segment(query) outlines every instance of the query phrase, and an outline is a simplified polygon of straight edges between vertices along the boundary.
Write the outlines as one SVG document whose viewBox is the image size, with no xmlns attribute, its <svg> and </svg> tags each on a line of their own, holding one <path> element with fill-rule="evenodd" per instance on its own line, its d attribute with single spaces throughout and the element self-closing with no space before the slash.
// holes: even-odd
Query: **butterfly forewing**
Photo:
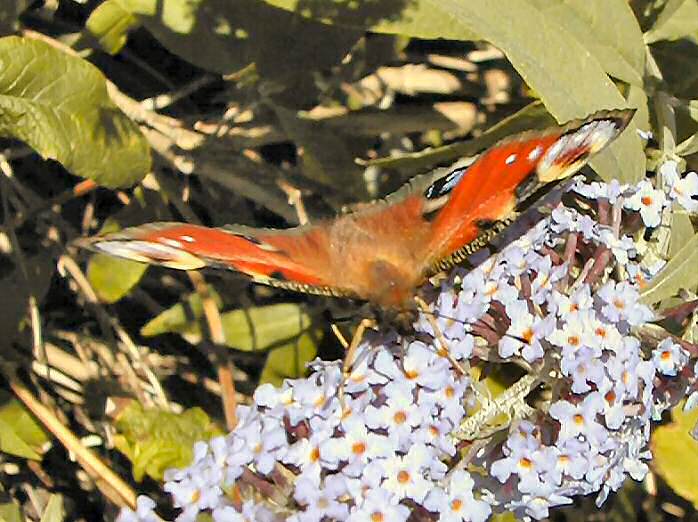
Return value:
<svg viewBox="0 0 698 522">
<path fill-rule="evenodd" d="M 590 156 L 600 151 L 624 129 L 635 112 L 631 110 L 601 111 L 584 120 L 542 132 L 524 133 L 507 139 L 485 152 L 464 172 L 461 168 L 448 176 L 454 175 L 458 182 L 438 180 L 425 191 L 425 198 L 441 198 L 443 206 L 433 219 L 425 264 L 427 272 L 443 268 L 459 261 L 504 228 L 516 217 L 518 208 L 543 187 L 566 179 L 586 164 Z"/>
<path fill-rule="evenodd" d="M 334 287 L 329 271 L 327 230 L 321 226 L 309 226 L 283 231 L 239 227 L 213 228 L 174 222 L 162 222 L 128 228 L 103 237 L 83 239 L 79 245 L 115 256 L 183 270 L 199 269 L 206 266 L 231 269 L 244 273 L 258 282 L 305 292 L 326 295 L 345 295 L 342 290 Z"/>
</svg>

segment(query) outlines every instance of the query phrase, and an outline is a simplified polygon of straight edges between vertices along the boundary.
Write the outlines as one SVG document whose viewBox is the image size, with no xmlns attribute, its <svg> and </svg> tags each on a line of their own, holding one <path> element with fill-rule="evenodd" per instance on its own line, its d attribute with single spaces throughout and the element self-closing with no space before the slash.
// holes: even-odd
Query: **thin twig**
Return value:
<svg viewBox="0 0 698 522">
<path fill-rule="evenodd" d="M 164 408 L 169 409 L 169 402 L 162 386 L 157 377 L 149 366 L 143 359 L 139 349 L 122 326 L 111 316 L 103 308 L 94 290 L 78 265 L 71 257 L 64 255 L 58 261 L 59 268 L 66 270 L 77 284 L 83 295 L 95 308 L 100 316 L 103 323 L 110 326 L 116 334 L 122 344 L 116 346 L 121 346 L 125 347 L 132 360 L 136 362 L 138 367 L 143 371 L 152 389 L 154 396 L 154 401 Z M 147 396 L 140 394 L 141 398 L 145 398 Z M 136 389 L 136 392 L 140 389 L 139 385 Z"/>
<path fill-rule="evenodd" d="M 224 347 L 226 340 L 220 313 L 217 305 L 211 294 L 203 276 L 200 272 L 188 271 L 187 274 L 202 302 L 203 311 L 207 322 L 210 337 L 216 349 L 218 379 L 221 389 L 221 395 L 226 423 L 228 430 L 232 430 L 237 424 L 236 410 L 237 406 L 237 396 L 233 377 L 234 371 L 234 366 L 228 352 Z"/>
<path fill-rule="evenodd" d="M 115 473 L 96 455 L 82 445 L 80 441 L 67 427 L 63 425 L 53 413 L 36 399 L 32 393 L 16 378 L 13 370 L 3 366 L 3 371 L 13 392 L 44 426 L 48 430 L 53 434 L 70 453 L 74 454 L 78 463 L 93 479 L 98 487 L 110 501 L 120 507 L 128 507 L 135 510 L 136 504 L 136 495 L 133 489 Z"/>
</svg>

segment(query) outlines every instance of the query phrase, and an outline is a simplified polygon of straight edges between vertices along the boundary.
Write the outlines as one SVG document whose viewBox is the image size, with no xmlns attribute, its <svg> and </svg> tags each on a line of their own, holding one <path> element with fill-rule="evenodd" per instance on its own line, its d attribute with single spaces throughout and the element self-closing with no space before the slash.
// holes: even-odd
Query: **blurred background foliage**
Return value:
<svg viewBox="0 0 698 522">
<path fill-rule="evenodd" d="M 78 237 L 155 220 L 179 220 L 215 226 L 230 223 L 283 228 L 334 214 L 346 205 L 384 196 L 418 173 L 480 151 L 508 134 L 586 115 L 602 108 L 637 107 L 633 128 L 591 165 L 602 178 L 636 182 L 661 159 L 682 156 L 689 169 L 698 170 L 698 4 L 693 0 L 199 0 L 1 0 L 0 5 L 0 198 L 3 214 L 0 242 L 1 349 L 0 466 L 0 520 L 100 520 L 113 518 L 117 507 L 132 503 L 135 488 L 157 498 L 164 469 L 187 463 L 193 442 L 222 432 L 233 424 L 235 404 L 247 403 L 258 384 L 303 375 L 308 360 L 338 358 L 342 353 L 327 320 L 348 314 L 328 301 L 252 285 L 242 277 L 226 274 L 185 274 L 79 252 L 69 243 Z M 654 437 L 655 473 L 644 485 L 630 484 L 598 512 L 589 498 L 556 513 L 556 520 L 696 519 L 698 444 L 682 437 L 695 421 L 680 415 L 659 429 Z M 692 222 L 677 218 L 670 231 L 679 247 L 695 236 Z M 657 293 L 655 302 L 672 294 L 686 281 L 679 279 Z M 636 128 L 656 132 L 645 150 Z M 696 277 L 682 270 L 674 278 Z"/>
</svg>

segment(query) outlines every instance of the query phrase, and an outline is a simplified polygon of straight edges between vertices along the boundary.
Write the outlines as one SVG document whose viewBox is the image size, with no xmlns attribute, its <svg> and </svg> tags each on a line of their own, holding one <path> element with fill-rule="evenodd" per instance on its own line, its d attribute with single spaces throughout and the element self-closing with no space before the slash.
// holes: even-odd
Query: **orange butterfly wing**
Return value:
<svg viewBox="0 0 698 522">
<path fill-rule="evenodd" d="M 197 269 L 208 266 L 229 268 L 246 274 L 259 282 L 281 286 L 303 291 L 305 286 L 318 288 L 314 293 L 334 295 L 328 267 L 328 238 L 326 229 L 320 225 L 301 227 L 285 231 L 254 229 L 243 227 L 214 228 L 175 222 L 160 222 L 125 229 L 105 236 L 81 239 L 78 245 L 119 257 L 185 270 Z"/>
<path fill-rule="evenodd" d="M 158 223 L 131 228 L 106 236 L 79 240 L 82 246 L 121 257 L 181 269 L 194 269 L 210 266 L 230 268 L 251 276 L 255 281 L 292 290 L 325 295 L 358 297 L 386 307 L 406 307 L 416 288 L 429 273 L 451 266 L 485 243 L 517 215 L 517 207 L 543 186 L 568 177 L 584 165 L 590 156 L 603 148 L 625 128 L 635 111 L 601 111 L 587 119 L 540 133 L 523 133 L 503 141 L 486 151 L 469 167 L 418 177 L 383 201 L 364 205 L 357 211 L 311 225 L 287 230 L 274 230 L 240 227 L 210 228 L 180 223 Z"/>
<path fill-rule="evenodd" d="M 623 131 L 634 114 L 634 110 L 600 111 L 582 121 L 578 121 L 540 133 L 523 133 L 507 139 L 485 152 L 467 169 L 453 171 L 449 176 L 434 183 L 425 193 L 425 197 L 435 201 L 434 205 L 443 205 L 433 220 L 426 264 L 436 269 L 450 266 L 480 247 L 494 234 L 516 217 L 518 207 L 540 189 L 548 184 L 566 179 L 587 163 L 589 157 L 602 149 Z"/>
</svg>

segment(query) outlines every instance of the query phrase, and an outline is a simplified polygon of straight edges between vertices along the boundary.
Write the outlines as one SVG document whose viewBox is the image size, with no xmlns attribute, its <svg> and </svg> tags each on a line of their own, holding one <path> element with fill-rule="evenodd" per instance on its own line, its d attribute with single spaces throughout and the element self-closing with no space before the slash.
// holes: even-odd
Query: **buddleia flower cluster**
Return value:
<svg viewBox="0 0 698 522">
<path fill-rule="evenodd" d="M 576 180 L 565 198 L 523 235 L 511 241 L 469 271 L 459 267 L 422 294 L 433 295 L 430 312 L 421 314 L 410 337 L 389 333 L 368 333 L 360 346 L 347 379 L 340 363 L 314 361 L 309 378 L 286 381 L 279 389 L 267 384 L 257 388 L 252 405 L 238 407 L 239 425 L 228 435 L 195 444 L 193 461 L 188 468 L 167 471 L 165 489 L 180 512 L 176 521 L 194 521 L 201 512 L 210 513 L 214 521 L 386 521 L 425 520 L 485 522 L 493 513 L 508 511 L 529 520 L 547 517 L 551 508 L 571 503 L 574 497 L 594 493 L 598 506 L 629 477 L 640 481 L 648 472 L 650 425 L 666 409 L 695 388 L 695 351 L 691 345 L 666 333 L 659 339 L 642 334 L 657 319 L 651 309 L 640 302 L 640 291 L 661 271 L 662 261 L 647 263 L 635 238 L 646 227 L 657 227 L 675 204 L 691 212 L 698 210 L 698 174 L 680 175 L 675 162 L 667 162 L 659 169 L 665 188 L 656 188 L 647 180 L 636 186 Z M 152 499 L 140 497 L 137 511 L 123 510 L 120 522 L 157 520 Z M 507 381 L 500 393 L 487 383 Z"/>
</svg>

